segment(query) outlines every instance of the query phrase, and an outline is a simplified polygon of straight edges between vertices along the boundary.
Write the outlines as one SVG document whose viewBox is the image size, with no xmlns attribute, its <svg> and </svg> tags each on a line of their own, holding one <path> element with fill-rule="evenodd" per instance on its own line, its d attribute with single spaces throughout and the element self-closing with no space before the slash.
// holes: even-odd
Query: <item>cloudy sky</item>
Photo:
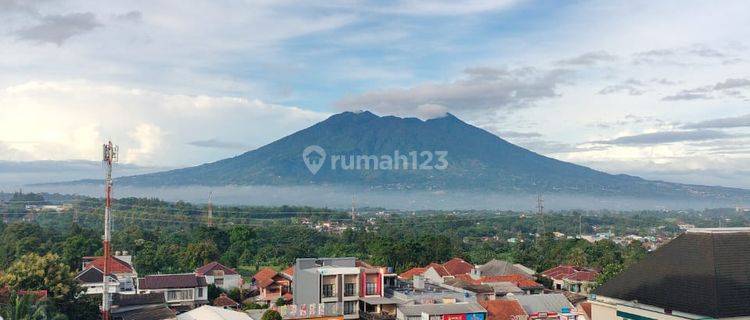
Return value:
<svg viewBox="0 0 750 320">
<path fill-rule="evenodd" d="M 98 159 L 101 142 L 111 138 L 120 145 L 122 162 L 144 166 L 174 167 L 205 163 L 256 148 L 343 110 L 368 109 L 376 113 L 429 118 L 449 112 L 517 144 L 546 155 L 607 171 L 681 182 L 750 187 L 750 4 L 746 1 L 567 1 L 395 1 L 326 1 L 316 5 L 277 0 L 237 2 L 129 1 L 125 2 L 29 1 L 0 0 L 0 129 L 0 160 L 26 161 L 37 160 Z"/>
</svg>

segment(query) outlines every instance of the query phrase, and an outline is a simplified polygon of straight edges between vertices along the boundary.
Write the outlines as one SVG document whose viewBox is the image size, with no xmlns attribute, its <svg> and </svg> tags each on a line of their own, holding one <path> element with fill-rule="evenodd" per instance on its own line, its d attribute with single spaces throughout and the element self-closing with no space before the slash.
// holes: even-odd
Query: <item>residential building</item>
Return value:
<svg viewBox="0 0 750 320">
<path fill-rule="evenodd" d="M 226 291 L 241 287 L 242 283 L 242 277 L 238 272 L 215 261 L 198 268 L 195 272 L 196 275 L 205 277 L 206 281 L 209 285 L 212 284 Z"/>
<path fill-rule="evenodd" d="M 401 320 L 416 319 L 464 319 L 484 320 L 486 312 L 476 301 L 476 296 L 466 291 L 458 291 L 436 284 L 431 283 L 421 276 L 415 276 L 412 281 L 399 280 L 387 288 L 381 307 L 397 310 L 395 314 L 387 314 L 393 318 Z"/>
<path fill-rule="evenodd" d="M 132 257 L 126 254 L 124 255 L 118 253 L 110 259 L 110 275 L 109 292 L 114 293 L 132 294 L 136 293 L 135 283 L 137 278 L 137 273 L 132 265 Z M 101 295 L 103 291 L 103 274 L 105 259 L 101 256 L 95 257 L 84 257 L 82 263 L 82 269 L 75 278 L 84 289 L 86 294 Z"/>
<path fill-rule="evenodd" d="M 208 303 L 208 286 L 205 277 L 191 273 L 187 274 L 175 274 L 149 275 L 138 279 L 138 285 L 137 290 L 139 294 L 148 293 L 163 293 L 167 304 L 171 307 L 180 310 L 188 310 Z"/>
<path fill-rule="evenodd" d="M 253 320 L 248 314 L 223 308 L 205 305 L 177 316 L 177 320 Z"/>
<path fill-rule="evenodd" d="M 470 283 L 487 285 L 498 288 L 498 296 L 501 297 L 509 293 L 516 293 L 513 287 L 517 287 L 521 290 L 521 294 L 537 294 L 543 292 L 544 286 L 531 279 L 525 274 L 507 274 L 509 275 L 486 276 L 474 279 L 471 275 L 459 275 L 455 278 Z M 506 291 L 502 294 L 505 289 L 510 290 L 511 291 Z"/>
<path fill-rule="evenodd" d="M 596 287 L 596 279 L 599 275 L 599 271 L 595 269 L 569 265 L 561 265 L 542 272 L 541 275 L 553 281 L 553 286 L 555 290 L 565 290 L 578 293 L 588 294 L 592 288 Z"/>
<path fill-rule="evenodd" d="M 524 295 L 511 297 L 512 299 L 517 301 L 528 315 L 528 319 L 536 319 L 543 320 L 547 319 L 562 320 L 570 320 L 583 319 L 582 314 L 577 313 L 573 306 L 563 294 L 538 294 L 536 295 Z"/>
<path fill-rule="evenodd" d="M 480 305 L 486 309 L 487 313 L 487 320 L 524 320 L 528 319 L 528 315 L 521 305 L 515 300 L 492 300 L 490 301 L 479 301 Z"/>
<path fill-rule="evenodd" d="M 534 278 L 536 271 L 520 264 L 514 264 L 510 262 L 501 260 L 493 259 L 482 265 L 478 265 L 471 270 L 471 274 L 472 278 L 477 279 L 481 277 L 520 274 L 528 276 L 528 278 Z"/>
<path fill-rule="evenodd" d="M 481 305 L 476 302 L 454 302 L 450 303 L 441 303 L 413 304 L 399 305 L 396 319 L 401 320 L 420 320 L 424 319 L 435 320 L 482 320 L 486 319 L 486 311 Z"/>
<path fill-rule="evenodd" d="M 301 258 L 296 260 L 293 273 L 295 279 L 292 283 L 294 305 L 301 309 L 304 305 L 306 315 L 311 312 L 323 316 L 330 316 L 343 315 L 343 319 L 359 319 L 359 299 L 362 288 L 360 278 L 360 269 L 356 265 L 355 258 Z"/>
<path fill-rule="evenodd" d="M 164 295 L 159 293 L 149 293 L 147 294 L 114 294 L 112 299 L 111 318 L 114 320 L 168 320 L 176 319 L 176 313 L 167 306 Z"/>
<path fill-rule="evenodd" d="M 213 306 L 222 308 L 227 309 L 232 309 L 236 310 L 239 309 L 240 305 L 239 303 L 228 297 L 226 293 L 221 293 L 220 296 L 215 299 L 212 303 Z"/>
<path fill-rule="evenodd" d="M 399 278 L 406 280 L 410 280 L 413 276 L 418 275 L 422 276 L 430 281 L 434 283 L 441 283 L 458 275 L 463 275 L 471 273 L 474 268 L 474 266 L 460 258 L 454 258 L 442 264 L 436 263 L 431 263 L 423 268 L 413 268 L 399 275 Z"/>
<path fill-rule="evenodd" d="M 688 319 L 736 319 L 750 317 L 750 240 L 750 228 L 711 228 L 707 229 L 691 229 L 656 250 L 595 290 L 595 295 L 591 302 L 591 320 L 636 319 L 640 320 L 655 319 L 673 320 Z"/>
<path fill-rule="evenodd" d="M 396 281 L 397 275 L 393 273 L 391 268 L 376 266 L 351 258 L 310 258 L 297 260 L 292 271 L 288 269 L 282 272 L 283 275 L 293 275 L 295 279 L 292 283 L 294 304 L 279 311 L 287 318 L 294 318 L 299 317 L 303 314 L 313 314 L 319 317 L 326 317 L 343 315 L 343 319 L 352 319 L 369 316 L 390 314 L 395 317 L 395 304 L 385 297 L 386 289 L 394 285 Z"/>
<path fill-rule="evenodd" d="M 268 304 L 274 303 L 276 301 L 280 298 L 284 299 L 286 303 L 290 303 L 292 300 L 292 291 L 291 289 L 292 281 L 290 277 L 284 273 L 280 273 L 270 268 L 263 268 L 254 275 L 252 279 L 253 283 L 257 288 L 259 295 L 255 297 L 256 301 Z"/>
</svg>

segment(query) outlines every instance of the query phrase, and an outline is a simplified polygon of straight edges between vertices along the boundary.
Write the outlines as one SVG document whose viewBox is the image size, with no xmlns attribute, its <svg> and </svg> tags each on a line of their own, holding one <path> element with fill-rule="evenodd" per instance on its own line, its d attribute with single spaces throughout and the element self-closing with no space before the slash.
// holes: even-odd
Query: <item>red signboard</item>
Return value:
<svg viewBox="0 0 750 320">
<path fill-rule="evenodd" d="M 466 320 L 466 314 L 445 314 L 447 315 L 443 315 L 443 319 L 441 320 Z"/>
</svg>

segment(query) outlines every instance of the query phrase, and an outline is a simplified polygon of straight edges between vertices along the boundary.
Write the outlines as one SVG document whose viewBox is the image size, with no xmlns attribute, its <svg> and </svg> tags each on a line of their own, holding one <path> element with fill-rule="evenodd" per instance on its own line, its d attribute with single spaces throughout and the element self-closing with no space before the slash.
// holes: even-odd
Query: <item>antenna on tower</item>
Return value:
<svg viewBox="0 0 750 320">
<path fill-rule="evenodd" d="M 207 208 L 207 225 L 208 227 L 212 227 L 213 226 L 212 215 L 212 191 L 210 191 L 209 194 Z"/>
<path fill-rule="evenodd" d="M 109 289 L 109 280 L 111 256 L 111 250 L 110 246 L 111 236 L 111 225 L 112 179 L 112 165 L 118 161 L 118 147 L 113 145 L 110 140 L 108 143 L 103 145 L 103 162 L 105 166 L 105 192 L 106 196 L 104 222 L 103 250 L 104 254 L 103 286 L 101 311 L 103 320 L 109 320 L 110 316 L 111 300 Z"/>
<path fill-rule="evenodd" d="M 541 234 L 542 234 L 546 233 L 546 227 L 544 217 L 544 207 L 543 203 L 544 201 L 541 194 L 538 194 L 537 203 L 538 214 L 540 218 L 541 222 Z"/>
</svg>

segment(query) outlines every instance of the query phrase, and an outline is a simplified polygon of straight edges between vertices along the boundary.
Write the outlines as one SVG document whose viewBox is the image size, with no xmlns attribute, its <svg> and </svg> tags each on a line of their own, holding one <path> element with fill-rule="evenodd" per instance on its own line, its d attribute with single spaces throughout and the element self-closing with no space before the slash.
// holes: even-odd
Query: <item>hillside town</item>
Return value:
<svg viewBox="0 0 750 320">
<path fill-rule="evenodd" d="M 559 265 L 547 270 L 535 270 L 520 264 L 494 259 L 476 266 L 458 257 L 413 268 L 396 273 L 392 267 L 376 266 L 354 258 L 297 258 L 295 264 L 280 270 L 264 267 L 246 281 L 235 269 L 214 261 L 198 268 L 193 273 L 140 275 L 133 266 L 131 253 L 117 251 L 112 258 L 110 282 L 106 284 L 113 294 L 112 319 L 133 320 L 149 319 L 210 320 L 231 319 L 266 320 L 268 314 L 275 314 L 277 319 L 448 320 L 520 320 L 524 319 L 595 320 L 634 319 L 724 319 L 750 316 L 750 305 L 744 297 L 750 296 L 748 277 L 750 273 L 750 228 L 697 228 L 688 230 L 605 283 L 596 283 L 602 270 L 585 266 Z M 76 279 L 85 289 L 85 294 L 100 296 L 105 285 L 102 281 L 104 257 L 84 257 Z"/>
</svg>

